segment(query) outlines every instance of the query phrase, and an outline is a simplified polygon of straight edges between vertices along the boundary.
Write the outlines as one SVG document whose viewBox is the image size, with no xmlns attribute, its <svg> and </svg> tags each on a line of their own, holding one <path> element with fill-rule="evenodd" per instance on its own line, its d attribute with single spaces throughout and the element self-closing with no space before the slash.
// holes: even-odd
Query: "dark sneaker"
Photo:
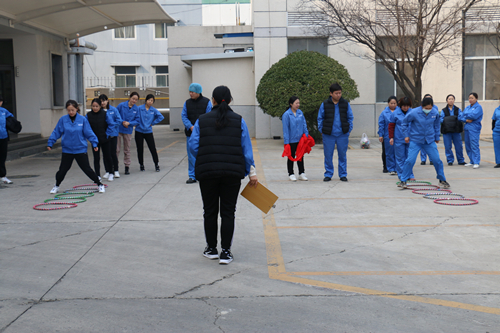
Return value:
<svg viewBox="0 0 500 333">
<path fill-rule="evenodd" d="M 129 175 L 130 174 L 129 169 L 129 168 L 127 165 L 125 168 L 125 175 Z"/>
<path fill-rule="evenodd" d="M 145 171 L 145 169 L 144 165 L 140 165 L 140 171 Z"/>
<path fill-rule="evenodd" d="M 493 167 L 495 168 L 500 168 L 500 164 L 498 164 Z"/>
<path fill-rule="evenodd" d="M 233 256 L 229 249 L 222 249 L 221 252 L 219 259 L 219 264 L 229 264 L 232 260 L 233 262 Z"/>
<path fill-rule="evenodd" d="M 457 164 L 459 165 L 466 165 L 466 162 L 461 162 L 459 163 Z"/>
<path fill-rule="evenodd" d="M 331 177 L 326 177 L 322 180 L 325 182 L 331 181 Z"/>
<path fill-rule="evenodd" d="M 426 161 L 421 161 L 421 165 L 426 165 Z"/>
<path fill-rule="evenodd" d="M 346 182 L 349 180 L 345 177 L 341 177 L 340 180 L 341 181 Z"/>
<path fill-rule="evenodd" d="M 448 165 L 451 166 L 454 164 L 451 162 L 449 162 Z"/>
<path fill-rule="evenodd" d="M 407 188 L 407 182 L 405 181 L 400 181 L 397 186 L 402 188 L 405 189 Z"/>
<path fill-rule="evenodd" d="M 156 165 L 155 168 L 156 172 L 160 172 L 160 168 L 159 165 Z"/>
<path fill-rule="evenodd" d="M 216 248 L 211 248 L 207 246 L 204 251 L 203 254 L 203 256 L 209 259 L 218 259 L 219 257 L 218 252 Z"/>
<path fill-rule="evenodd" d="M 434 165 L 434 164 L 431 160 L 430 165 Z"/>
<path fill-rule="evenodd" d="M 390 172 L 386 169 L 383 169 L 383 173 L 388 173 Z"/>
<path fill-rule="evenodd" d="M 195 179 L 191 178 L 189 178 L 186 182 L 186 184 L 192 184 L 197 182 Z"/>
<path fill-rule="evenodd" d="M 445 189 L 450 188 L 450 184 L 446 181 L 440 181 L 439 183 L 440 187 L 444 188 Z"/>
</svg>

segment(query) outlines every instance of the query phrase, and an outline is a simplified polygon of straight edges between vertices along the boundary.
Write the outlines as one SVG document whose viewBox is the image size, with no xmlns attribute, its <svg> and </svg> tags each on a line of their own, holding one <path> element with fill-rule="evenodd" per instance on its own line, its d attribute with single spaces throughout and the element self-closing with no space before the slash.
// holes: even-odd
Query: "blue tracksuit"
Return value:
<svg viewBox="0 0 500 333">
<path fill-rule="evenodd" d="M 119 127 L 122 123 L 122 119 L 120 114 L 116 108 L 110 105 L 107 111 L 107 119 L 108 127 L 106 131 L 108 138 L 111 137 L 117 137 L 119 132 Z"/>
<path fill-rule="evenodd" d="M 422 162 L 426 162 L 427 158 L 427 154 L 426 154 L 425 150 L 421 150 L 420 153 L 420 157 Z M 437 106 L 435 104 L 432 109 L 437 111 L 439 114 L 439 110 Z"/>
<path fill-rule="evenodd" d="M 55 142 L 61 137 L 62 152 L 70 154 L 79 154 L 86 153 L 88 148 L 87 140 L 90 141 L 94 148 L 98 146 L 98 140 L 91 127 L 87 119 L 83 116 L 77 113 L 73 123 L 69 115 L 65 115 L 60 118 L 48 141 L 47 147 L 52 147 Z"/>
<path fill-rule="evenodd" d="M 282 116 L 283 134 L 284 140 L 284 144 L 297 143 L 299 142 L 303 134 L 309 135 L 307 125 L 303 112 L 299 109 L 296 111 L 296 115 L 294 115 L 290 107 Z"/>
<path fill-rule="evenodd" d="M 494 153 L 495 151 L 495 162 L 496 164 L 500 164 L 500 106 L 495 109 L 495 110 L 493 114 L 492 120 L 495 120 L 495 126 L 493 129 Z"/>
<path fill-rule="evenodd" d="M 348 102 L 347 118 L 349 125 L 349 131 L 344 134 L 342 130 L 339 107 L 337 102 L 335 105 L 335 111 L 334 122 L 332 126 L 332 130 L 331 135 L 322 134 L 324 151 L 324 160 L 325 170 L 324 177 L 332 177 L 334 172 L 333 161 L 333 156 L 335 145 L 337 145 L 338 161 L 338 172 L 339 178 L 347 177 L 347 158 L 346 154 L 349 142 L 349 135 L 353 128 L 353 113 L 350 105 Z M 322 102 L 318 114 L 318 130 L 322 133 L 324 116 L 324 105 Z"/>
<path fill-rule="evenodd" d="M 411 177 L 412 169 L 415 163 L 419 151 L 422 149 L 428 154 L 430 159 L 433 163 L 439 180 L 446 181 L 443 169 L 443 164 L 440 159 L 438 149 L 435 141 L 439 141 L 440 137 L 440 121 L 439 112 L 433 108 L 427 115 L 423 112 L 421 106 L 412 110 L 404 119 L 402 125 L 402 131 L 404 136 L 410 138 L 410 145 L 408 155 L 408 157 L 405 162 L 402 176 L 400 177 L 401 181 L 406 181 Z"/>
<path fill-rule="evenodd" d="M 13 114 L 11 113 L 6 109 L 2 107 L 0 107 L 0 139 L 5 139 L 8 137 L 8 133 L 6 127 L 6 118 L 11 117 L 13 117 Z"/>
<path fill-rule="evenodd" d="M 121 103 L 117 106 L 117 110 L 118 110 L 122 119 L 122 121 L 126 121 L 130 123 L 127 129 L 121 123 L 119 126 L 119 133 L 128 134 L 132 134 L 133 132 L 133 127 L 137 125 L 138 125 L 138 123 L 135 119 L 138 111 L 138 105 L 133 105 L 130 109 L 127 101 Z"/>
<path fill-rule="evenodd" d="M 135 121 L 139 122 L 135 130 L 141 133 L 153 133 L 152 127 L 163 120 L 164 116 L 155 108 L 151 106 L 148 111 L 146 108 L 146 105 L 139 106 Z"/>
<path fill-rule="evenodd" d="M 383 137 L 383 142 L 385 150 L 386 160 L 386 166 L 388 171 L 392 172 L 396 171 L 396 161 L 394 147 L 390 145 L 389 138 L 388 126 L 391 121 L 392 115 L 393 113 L 388 106 L 387 106 L 380 115 L 378 121 L 379 128 L 378 133 L 379 137 Z M 395 112 L 401 108 L 396 107 Z"/>
<path fill-rule="evenodd" d="M 391 114 L 391 118 L 390 122 L 395 124 L 394 135 L 394 146 L 393 144 L 395 154 L 396 166 L 396 170 L 400 179 L 403 172 L 403 167 L 406 160 L 408 156 L 409 144 L 405 142 L 405 138 L 404 134 L 402 130 L 402 124 L 405 116 L 411 112 L 411 108 L 405 114 L 399 107 Z M 414 178 L 413 171 L 409 178 Z"/>
<path fill-rule="evenodd" d="M 454 163 L 454 155 L 452 149 L 452 142 L 455 147 L 456 154 L 458 163 L 464 163 L 462 140 L 461 133 L 447 133 L 443 135 L 443 140 L 445 148 L 445 152 L 448 163 Z M 445 115 L 446 114 L 440 110 L 440 122 L 443 123 Z M 451 116 L 455 116 L 453 106 L 451 109 L 448 107 Z M 457 116 L 460 116 L 461 111 L 459 107 Z"/>
<path fill-rule="evenodd" d="M 480 164 L 481 157 L 480 156 L 480 151 L 479 144 L 480 134 L 482 126 L 481 121 L 483 117 L 483 110 L 481 105 L 477 101 L 474 105 L 470 105 L 466 107 L 464 111 L 459 115 L 459 120 L 465 123 L 464 128 L 464 140 L 467 154 L 470 160 L 470 164 Z M 466 120 L 472 120 L 472 123 L 467 123 Z"/>
</svg>

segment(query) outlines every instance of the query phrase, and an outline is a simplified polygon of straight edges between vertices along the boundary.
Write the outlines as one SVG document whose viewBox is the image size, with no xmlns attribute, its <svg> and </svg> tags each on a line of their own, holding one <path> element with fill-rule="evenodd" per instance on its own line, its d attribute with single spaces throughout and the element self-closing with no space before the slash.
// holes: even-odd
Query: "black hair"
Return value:
<svg viewBox="0 0 500 333">
<path fill-rule="evenodd" d="M 103 94 L 100 94 L 98 98 L 102 100 L 100 101 L 107 101 L 108 99 L 107 95 Z"/>
<path fill-rule="evenodd" d="M 432 99 L 433 98 L 431 94 L 426 94 L 425 93 L 424 98 L 429 97 Z"/>
<path fill-rule="evenodd" d="M 340 85 L 336 82 L 332 84 L 329 89 L 331 93 L 335 92 L 336 91 L 342 91 L 342 89 Z"/>
<path fill-rule="evenodd" d="M 472 95 L 477 99 L 478 99 L 478 94 L 474 92 L 471 92 L 469 95 L 469 96 Z"/>
<path fill-rule="evenodd" d="M 102 100 L 99 98 L 94 98 L 91 103 L 91 105 L 94 103 L 98 103 L 98 104 L 101 109 Z"/>
<path fill-rule="evenodd" d="M 78 103 L 75 100 L 71 100 L 71 99 L 66 102 L 65 106 L 66 110 L 70 105 L 77 109 L 77 113 L 80 113 L 80 111 Z"/>
<path fill-rule="evenodd" d="M 401 109 L 402 106 L 409 106 L 410 108 L 412 107 L 412 103 L 411 99 L 407 97 L 404 97 L 399 100 L 398 105 Z"/>
<path fill-rule="evenodd" d="M 390 96 L 387 101 L 388 104 L 389 102 L 390 104 L 391 100 L 395 100 L 397 104 L 398 101 L 396 96 Z"/>
<path fill-rule="evenodd" d="M 454 97 L 452 98 L 456 99 L 454 95 L 453 94 L 449 94 L 446 98 L 446 102 L 447 101 L 449 97 Z"/>
<path fill-rule="evenodd" d="M 153 94 L 148 94 L 145 99 L 145 101 L 146 101 L 152 98 L 153 100 L 153 102 L 155 102 L 155 98 Z"/>
<path fill-rule="evenodd" d="M 139 100 L 140 98 L 140 97 L 138 93 L 134 91 L 135 92 L 130 93 L 129 99 L 133 97 L 135 94 L 138 98 Z"/>
<path fill-rule="evenodd" d="M 2 96 L 0 94 L 0 102 L 3 102 L 4 100 Z"/>
<path fill-rule="evenodd" d="M 423 109 L 424 107 L 429 105 L 433 106 L 434 105 L 433 100 L 432 98 L 428 97 L 424 97 L 423 101 L 422 99 L 422 103 L 421 105 Z"/>
<path fill-rule="evenodd" d="M 230 110 L 228 105 L 232 99 L 231 92 L 227 86 L 218 86 L 213 90 L 212 97 L 216 101 L 217 105 L 217 113 L 216 128 L 219 129 L 224 128 L 228 123 L 226 116 L 228 110 Z"/>
<path fill-rule="evenodd" d="M 297 96 L 294 96 L 290 97 L 288 102 L 288 106 L 287 111 L 289 107 L 290 109 L 291 107 L 291 106 L 295 101 L 299 99 Z"/>
</svg>

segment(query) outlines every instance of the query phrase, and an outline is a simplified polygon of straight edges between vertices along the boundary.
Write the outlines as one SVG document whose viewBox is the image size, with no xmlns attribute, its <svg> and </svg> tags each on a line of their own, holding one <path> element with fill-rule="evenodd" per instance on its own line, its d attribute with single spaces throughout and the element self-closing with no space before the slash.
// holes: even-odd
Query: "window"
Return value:
<svg viewBox="0 0 500 333">
<path fill-rule="evenodd" d="M 62 55 L 51 54 L 51 60 L 52 80 L 53 106 L 64 106 L 64 95 L 63 76 L 63 72 Z"/>
<path fill-rule="evenodd" d="M 135 39 L 135 26 L 126 26 L 128 27 L 115 28 L 114 31 L 114 35 L 116 39 Z"/>
<path fill-rule="evenodd" d="M 168 67 L 169 66 L 156 66 L 156 87 L 167 87 L 169 86 Z"/>
<path fill-rule="evenodd" d="M 288 54 L 297 51 L 305 50 L 310 51 L 315 51 L 328 56 L 328 42 L 327 38 L 295 38 L 293 39 L 288 39 Z"/>
<path fill-rule="evenodd" d="M 174 26 L 174 24 L 172 23 L 156 23 L 155 26 L 155 38 L 157 39 L 161 39 L 168 38 L 167 33 L 167 26 Z"/>
<path fill-rule="evenodd" d="M 133 66 L 116 66 L 115 69 L 115 84 L 116 88 L 132 87 L 136 87 L 136 68 Z"/>
<path fill-rule="evenodd" d="M 465 43 L 465 89 L 464 94 L 466 95 L 472 92 L 478 93 L 480 100 L 490 100 L 499 99 L 500 95 L 500 38 L 496 35 L 472 35 L 466 36 Z"/>
</svg>

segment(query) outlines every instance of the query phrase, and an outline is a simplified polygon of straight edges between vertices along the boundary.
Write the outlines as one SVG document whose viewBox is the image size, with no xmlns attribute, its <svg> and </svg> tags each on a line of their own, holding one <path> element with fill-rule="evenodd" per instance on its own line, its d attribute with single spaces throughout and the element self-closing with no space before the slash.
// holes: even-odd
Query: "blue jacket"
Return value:
<svg viewBox="0 0 500 333">
<path fill-rule="evenodd" d="M 339 106 L 337 102 L 335 105 L 335 111 L 334 122 L 332 126 L 332 130 L 331 135 L 334 136 L 339 136 L 344 135 L 342 130 L 342 126 L 340 116 Z M 322 103 L 319 108 L 317 122 L 318 120 L 318 128 L 319 132 L 322 132 L 323 127 L 324 115 L 325 111 L 324 110 L 324 103 Z M 349 135 L 353 128 L 353 118 L 354 120 L 352 109 L 349 102 L 348 105 L 347 116 L 349 125 L 349 131 L 345 135 Z"/>
<path fill-rule="evenodd" d="M 90 141 L 94 149 L 98 144 L 98 140 L 91 127 L 87 119 L 83 115 L 77 114 L 74 122 L 72 122 L 69 115 L 65 115 L 60 118 L 54 130 L 48 140 L 48 147 L 52 147 L 55 142 L 60 138 L 61 138 L 62 153 L 77 154 L 86 153 L 88 148 L 87 140 Z"/>
<path fill-rule="evenodd" d="M 379 127 L 378 129 L 378 133 L 379 137 L 383 137 L 383 138 L 388 140 L 389 138 L 389 133 L 388 129 L 389 123 L 390 123 L 392 118 L 392 114 L 398 110 L 400 110 L 399 106 L 393 111 L 390 110 L 389 106 L 387 106 L 382 112 L 379 117 L 378 122 Z"/>
<path fill-rule="evenodd" d="M 483 110 L 481 105 L 477 101 L 474 105 L 470 105 L 466 107 L 464 111 L 459 115 L 459 120 L 465 123 L 464 130 L 479 132 L 481 131 L 482 126 L 481 122 L 483 117 Z M 474 120 L 470 123 L 467 123 L 466 120 L 470 120 Z"/>
<path fill-rule="evenodd" d="M 162 121 L 164 117 L 157 109 L 151 106 L 147 111 L 145 103 L 144 105 L 139 106 L 137 114 L 135 121 L 139 122 L 136 127 L 136 131 L 142 133 L 153 133 L 152 126 Z"/>
<path fill-rule="evenodd" d="M 13 114 L 11 113 L 6 109 L 2 107 L 0 107 L 0 139 L 4 139 L 8 137 L 8 133 L 6 127 L 6 118 L 11 117 L 13 117 Z"/>
<path fill-rule="evenodd" d="M 128 103 L 128 101 L 126 101 L 121 103 L 117 106 L 117 110 L 118 110 L 122 119 L 122 121 L 127 121 L 130 123 L 127 129 L 121 123 L 119 126 L 119 133 L 128 134 L 132 134 L 133 132 L 133 127 L 139 124 L 136 120 L 135 121 L 137 114 L 138 110 L 138 106 L 136 105 L 132 106 L 132 108 L 129 108 Z"/>
<path fill-rule="evenodd" d="M 493 115 L 492 120 L 495 120 L 495 126 L 493 130 L 494 133 L 496 134 L 500 134 L 500 106 L 494 110 L 494 111 Z"/>
<path fill-rule="evenodd" d="M 296 117 L 290 107 L 282 116 L 283 134 L 284 140 L 284 144 L 295 143 L 299 142 L 303 134 L 309 135 L 308 134 L 307 124 L 303 113 L 299 108 L 296 112 Z"/>
<path fill-rule="evenodd" d="M 405 143 L 405 138 L 404 134 L 402 130 L 402 124 L 406 115 L 408 115 L 412 110 L 413 109 L 409 108 L 405 115 L 402 110 L 398 107 L 395 111 L 391 113 L 390 121 L 391 123 L 395 123 L 394 136 L 394 142 L 397 143 Z"/>
<path fill-rule="evenodd" d="M 110 137 L 117 137 L 119 133 L 119 127 L 122 123 L 122 119 L 120 114 L 116 108 L 110 105 L 107 111 L 107 119 L 108 127 L 106 131 L 107 136 Z"/>
<path fill-rule="evenodd" d="M 409 137 L 410 141 L 422 144 L 425 143 L 429 144 L 440 140 L 440 118 L 438 109 L 433 107 L 431 111 L 427 114 L 422 111 L 422 107 L 417 107 L 407 114 L 402 123 L 402 132 L 405 137 Z"/>
</svg>

